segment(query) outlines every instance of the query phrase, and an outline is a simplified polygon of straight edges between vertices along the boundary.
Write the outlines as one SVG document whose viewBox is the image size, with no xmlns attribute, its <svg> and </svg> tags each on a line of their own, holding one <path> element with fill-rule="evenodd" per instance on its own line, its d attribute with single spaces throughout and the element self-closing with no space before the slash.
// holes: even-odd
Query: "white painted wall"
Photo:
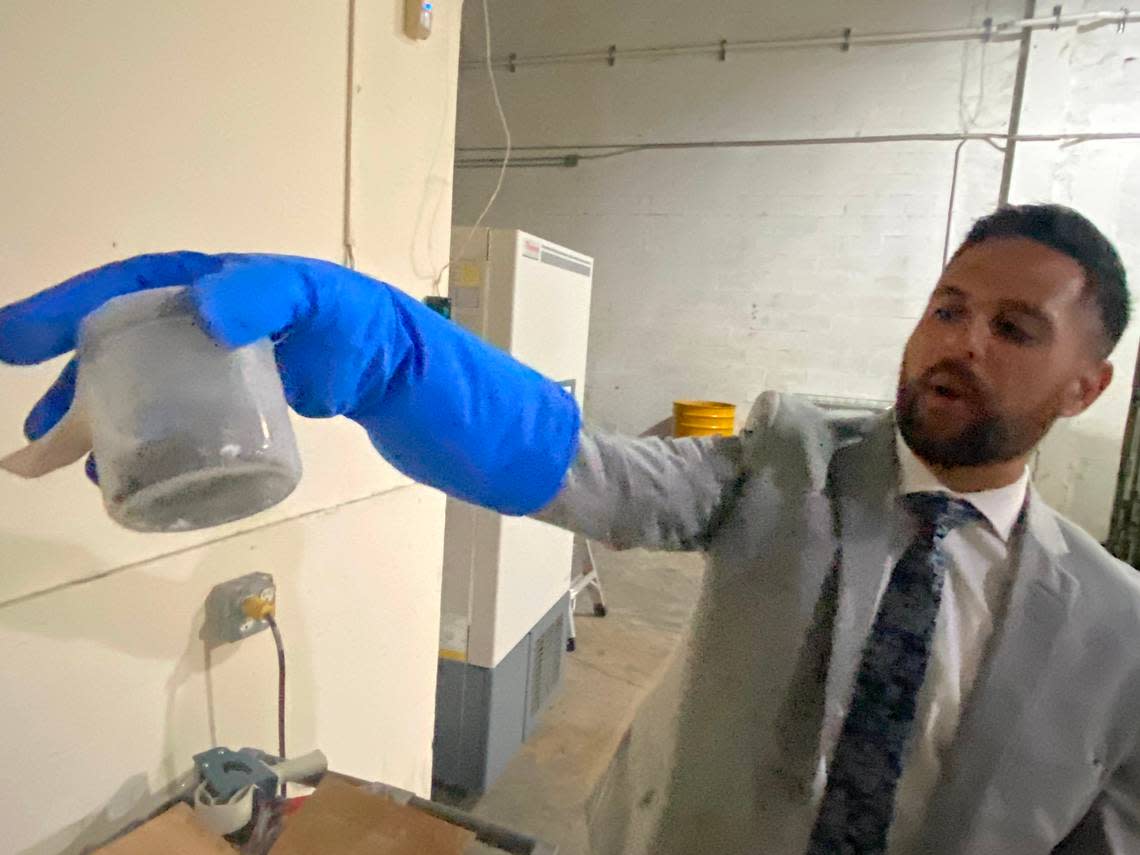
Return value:
<svg viewBox="0 0 1140 855">
<path fill-rule="evenodd" d="M 639 432 L 667 418 L 675 398 L 715 398 L 746 406 L 762 389 L 892 399 L 900 353 L 940 269 L 955 143 L 893 143 L 878 145 L 654 152 L 583 163 L 575 169 L 511 169 L 488 223 L 533 231 L 597 258 L 586 400 L 588 416 L 609 427 Z M 799 50 L 685 57 L 518 68 L 497 77 L 516 146 L 1006 130 L 1018 45 L 1006 42 Z M 567 50 L 739 39 L 953 27 L 1021 17 L 1022 0 L 843 3 L 837 0 L 792 4 L 724 0 L 715 4 L 640 0 L 622 3 L 492 2 L 494 53 L 523 55 Z M 1023 130 L 1139 128 L 1140 87 L 1136 86 L 1140 27 L 1119 36 L 1111 29 L 1037 37 Z M 1116 240 L 1131 267 L 1140 271 L 1140 253 L 1130 232 L 1140 224 L 1134 188 L 1140 143 L 1117 143 L 1063 150 L 1052 144 L 1021 147 L 1048 165 L 1018 161 L 1013 201 L 1055 199 L 1080 205 Z M 1136 340 L 1133 336 L 1117 352 L 1120 379 L 1113 395 L 1076 424 L 1059 428 L 1042 455 L 1039 477 L 1049 499 L 1100 537 L 1105 533 Z M 996 203 L 1002 155 L 982 142 L 964 147 L 952 224 L 954 240 Z M 501 135 L 483 70 L 464 69 L 460 82 L 458 146 L 499 146 Z M 454 222 L 473 222 L 495 181 L 495 169 L 457 171 Z M 465 16 L 464 59 L 483 55 L 481 8 L 471 3 Z M 1066 12 L 1115 6 L 1085 2 L 1065 5 Z"/>
<path fill-rule="evenodd" d="M 5 703 L 0 706 L 0 767 L 8 771 L 0 790 L 4 851 L 42 853 L 77 850 L 141 797 L 190 767 L 192 754 L 212 745 L 275 747 L 276 661 L 268 634 L 206 656 L 198 637 L 205 595 L 215 583 L 256 569 L 274 573 L 280 592 L 280 621 L 289 654 L 289 740 L 291 753 L 322 747 L 336 767 L 427 793 L 430 780 L 444 502 L 441 496 L 410 483 L 378 459 L 361 430 L 349 423 L 297 421 L 306 474 L 297 493 L 273 511 L 223 528 L 182 535 L 136 535 L 114 527 L 80 472 L 68 471 L 34 483 L 4 480 L 0 490 L 0 647 Z M 348 4 L 340 1 L 154 4 L 138 0 L 67 5 L 11 0 L 0 7 L 0 302 L 18 298 L 90 266 L 139 252 L 178 248 L 277 251 L 342 260 Z M 404 3 L 393 0 L 356 0 L 352 229 L 358 267 L 421 295 L 447 258 L 460 4 L 438 4 L 435 36 L 418 45 L 400 35 Z M 59 367 L 0 369 L 0 450 L 19 446 L 23 415 Z"/>
</svg>

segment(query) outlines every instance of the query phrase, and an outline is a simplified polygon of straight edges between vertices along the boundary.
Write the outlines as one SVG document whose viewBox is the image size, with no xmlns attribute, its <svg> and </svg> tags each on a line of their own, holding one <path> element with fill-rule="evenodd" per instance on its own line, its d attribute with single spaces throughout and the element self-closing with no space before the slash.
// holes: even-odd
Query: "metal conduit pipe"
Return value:
<svg viewBox="0 0 1140 855">
<path fill-rule="evenodd" d="M 1098 141 L 1140 140 L 1140 132 L 1063 132 L 1044 134 L 963 133 L 923 133 L 883 135 L 727 140 L 707 140 L 627 144 L 617 143 L 566 145 L 514 146 L 514 152 L 535 152 L 530 157 L 524 155 L 511 160 L 511 167 L 573 167 L 584 161 L 604 159 L 648 151 L 803 146 L 815 145 L 876 144 L 908 142 L 957 142 L 974 140 L 983 141 L 998 147 L 1006 143 L 1059 142 L 1069 144 Z M 502 166 L 501 147 L 458 147 L 455 168 L 481 168 Z"/>
<path fill-rule="evenodd" d="M 634 48 L 619 48 L 615 45 L 593 50 L 527 55 L 510 54 L 492 58 L 492 66 L 515 72 L 519 67 L 598 61 L 603 61 L 612 66 L 619 59 L 628 60 L 699 54 L 712 54 L 726 60 L 728 53 L 770 50 L 835 47 L 846 50 L 854 46 L 876 46 L 946 41 L 978 40 L 983 41 L 1020 39 L 1026 30 L 1115 25 L 1121 32 L 1127 24 L 1140 22 L 1140 13 L 1122 9 L 1118 11 L 1104 11 L 1064 15 L 1058 12 L 1048 16 L 1022 18 L 994 24 L 991 18 L 980 26 L 908 32 L 856 33 L 849 27 L 838 34 L 813 37 L 759 40 L 725 40 Z M 460 68 L 485 68 L 485 57 L 461 61 Z"/>
</svg>

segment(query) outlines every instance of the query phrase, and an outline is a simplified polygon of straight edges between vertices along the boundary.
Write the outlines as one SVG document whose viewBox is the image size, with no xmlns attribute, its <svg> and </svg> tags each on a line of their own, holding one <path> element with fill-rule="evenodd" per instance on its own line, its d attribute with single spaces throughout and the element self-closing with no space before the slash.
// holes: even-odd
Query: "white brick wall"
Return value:
<svg viewBox="0 0 1140 855">
<path fill-rule="evenodd" d="M 745 406 L 763 389 L 876 398 L 892 398 L 900 351 L 940 269 L 954 143 L 893 144 L 652 152 L 584 163 L 576 168 L 511 169 L 489 223 L 523 227 L 597 257 L 587 396 L 588 416 L 610 427 L 639 432 L 667 417 L 673 398 L 719 398 Z M 960 131 L 968 119 L 973 130 L 1005 130 L 1016 60 L 1016 42 L 985 45 L 952 43 L 731 54 L 725 64 L 710 56 L 536 67 L 498 74 L 516 145 L 565 144 Z M 729 0 L 708 4 L 640 0 L 623 4 L 495 0 L 492 7 L 496 54 L 734 39 L 949 27 L 1020 17 L 1020 0 L 979 3 L 885 0 L 853 7 L 835 0 L 790 4 Z M 1140 104 L 1132 55 L 1140 53 L 1139 27 L 1119 37 L 1111 28 L 1078 35 L 1069 30 L 1043 38 L 1034 52 L 1024 131 L 1140 123 L 1125 114 Z M 1040 144 L 1016 173 L 1015 199 L 1057 198 L 1089 209 L 1135 262 L 1140 254 L 1122 238 L 1125 224 L 1140 224 L 1132 197 L 1121 191 L 1137 170 L 1137 142 L 1073 149 Z M 1041 459 L 1040 480 L 1052 501 L 1101 536 L 1106 525 L 1135 345 L 1133 338 L 1122 347 L 1117 392 L 1076 426 L 1097 440 L 1072 442 L 1073 429 L 1060 430 Z M 1002 155 L 984 143 L 971 142 L 963 150 L 953 224 L 954 239 L 996 203 Z M 502 140 L 483 71 L 465 70 L 460 78 L 458 145 L 496 145 Z M 481 209 L 497 175 L 491 169 L 457 171 L 454 221 L 469 224 Z M 482 56 L 481 5 L 470 2 L 465 17 L 465 59 Z M 1068 450 L 1076 444 L 1077 469 L 1070 471 Z"/>
<path fill-rule="evenodd" d="M 1029 73 L 1022 130 L 1027 133 L 1045 132 L 1061 125 L 1070 130 L 1095 132 L 1136 131 L 1140 126 L 1140 27 L 1133 25 L 1120 35 L 1111 26 L 1079 34 L 1041 32 L 1035 38 Z M 1140 141 L 1083 144 L 1079 146 L 1036 145 L 1019 147 L 1012 196 L 1027 201 L 1046 199 L 1072 205 L 1090 216 L 1116 243 L 1131 274 L 1134 295 L 1140 273 Z M 1114 355 L 1116 379 L 1101 401 L 1080 418 L 1058 425 L 1043 445 L 1036 483 L 1049 500 L 1100 537 L 1107 532 L 1122 437 L 1140 335 L 1140 323 L 1133 323 Z M 1114 8 L 1085 0 L 1070 11 Z"/>
</svg>

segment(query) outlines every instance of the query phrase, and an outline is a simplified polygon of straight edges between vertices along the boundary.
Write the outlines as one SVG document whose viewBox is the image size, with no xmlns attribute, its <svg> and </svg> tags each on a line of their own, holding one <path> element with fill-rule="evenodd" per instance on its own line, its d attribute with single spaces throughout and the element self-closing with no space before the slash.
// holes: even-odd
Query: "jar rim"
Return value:
<svg viewBox="0 0 1140 855">
<path fill-rule="evenodd" d="M 166 317 L 178 317 L 193 314 L 193 309 L 188 298 L 187 286 L 176 285 L 142 290 L 112 298 L 86 316 L 80 324 L 77 343 L 79 350 L 91 345 L 99 340 L 128 327 Z"/>
</svg>

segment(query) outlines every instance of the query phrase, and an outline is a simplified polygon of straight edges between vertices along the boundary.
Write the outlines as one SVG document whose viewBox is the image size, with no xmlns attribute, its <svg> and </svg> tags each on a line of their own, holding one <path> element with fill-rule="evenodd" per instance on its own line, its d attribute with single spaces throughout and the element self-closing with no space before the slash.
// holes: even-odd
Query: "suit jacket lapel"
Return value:
<svg viewBox="0 0 1140 855">
<path fill-rule="evenodd" d="M 1023 712 L 1033 700 L 1036 687 L 1049 662 L 1051 651 L 1062 629 L 1080 584 L 1058 561 L 1068 551 L 1056 519 L 1032 486 L 1011 557 L 1015 576 L 1004 616 L 964 713 L 946 769 L 932 799 L 925 837 L 930 852 L 968 852 L 970 835 L 991 781 L 999 770 L 1005 747 L 1011 743 Z"/>
<path fill-rule="evenodd" d="M 838 581 L 838 600 L 827 680 L 824 719 L 820 748 L 825 751 L 838 736 L 865 640 L 874 620 L 877 599 L 887 572 L 887 558 L 894 502 L 897 495 L 898 471 L 893 413 L 879 417 L 865 440 L 840 450 L 833 459 L 829 481 L 840 545 L 840 569 Z"/>
</svg>

